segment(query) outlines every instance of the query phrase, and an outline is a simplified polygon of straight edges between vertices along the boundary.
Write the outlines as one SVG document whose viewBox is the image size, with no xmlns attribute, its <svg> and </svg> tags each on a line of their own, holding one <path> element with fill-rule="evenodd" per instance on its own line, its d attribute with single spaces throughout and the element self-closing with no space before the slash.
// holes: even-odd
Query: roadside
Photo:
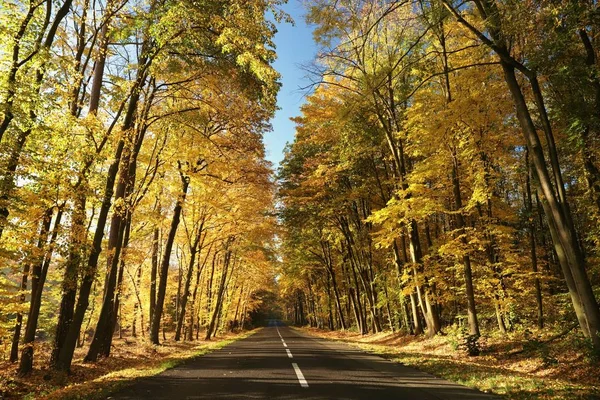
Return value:
<svg viewBox="0 0 600 400">
<path fill-rule="evenodd" d="M 71 374 L 56 373 L 45 368 L 49 355 L 49 344 L 44 343 L 40 345 L 42 351 L 35 351 L 39 356 L 35 363 L 43 367 L 34 369 L 31 375 L 21 378 L 16 375 L 16 365 L 4 361 L 0 362 L 0 399 L 33 399 L 56 400 L 84 399 L 88 400 L 103 399 L 118 390 L 133 383 L 140 378 L 156 375 L 185 361 L 221 348 L 235 341 L 250 336 L 258 330 L 253 330 L 235 334 L 226 334 L 212 341 L 175 342 L 170 340 L 161 346 L 154 346 L 140 338 L 136 340 L 131 338 L 123 339 L 116 339 L 111 357 L 92 363 L 82 363 L 86 348 L 77 348 Z"/>
<path fill-rule="evenodd" d="M 504 337 L 494 337 L 482 339 L 481 354 L 473 357 L 469 356 L 461 349 L 456 336 L 451 334 L 430 338 L 409 336 L 402 334 L 387 332 L 363 336 L 355 332 L 326 331 L 313 328 L 295 328 L 321 338 L 344 342 L 366 351 L 454 382 L 486 392 L 493 393 L 517 400 L 534 399 L 554 400 L 565 399 L 600 400 L 600 378 L 598 362 L 590 360 L 577 342 L 578 338 L 572 333 L 547 343 L 548 338 L 527 338 L 511 335 Z"/>
</svg>

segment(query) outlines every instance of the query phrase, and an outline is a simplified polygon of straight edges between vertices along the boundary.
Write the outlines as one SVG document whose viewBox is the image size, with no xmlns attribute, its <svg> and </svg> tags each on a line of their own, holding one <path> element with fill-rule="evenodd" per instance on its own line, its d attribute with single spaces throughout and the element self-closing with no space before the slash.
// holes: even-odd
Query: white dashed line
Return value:
<svg viewBox="0 0 600 400">
<path fill-rule="evenodd" d="M 296 374 L 301 387 L 307 388 L 309 386 L 302 372 L 296 363 L 292 363 L 292 365 Z M 279 336 L 285 349 L 288 356 L 292 360 L 293 356 L 291 352 L 287 347 L 288 347 L 283 338 L 277 326 L 276 325 L 276 329 Z"/>
<path fill-rule="evenodd" d="M 302 372 L 296 363 L 292 363 L 292 365 L 294 369 L 298 379 L 301 386 L 302 387 L 306 388 L 309 386 Z"/>
</svg>

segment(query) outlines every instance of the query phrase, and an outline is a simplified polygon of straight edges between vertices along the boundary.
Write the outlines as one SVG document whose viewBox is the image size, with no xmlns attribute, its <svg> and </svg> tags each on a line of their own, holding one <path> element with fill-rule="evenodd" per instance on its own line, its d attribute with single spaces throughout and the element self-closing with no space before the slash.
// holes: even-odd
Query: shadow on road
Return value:
<svg viewBox="0 0 600 400">
<path fill-rule="evenodd" d="M 330 399 L 346 400 L 403 399 L 487 400 L 497 398 L 432 376 L 414 369 L 390 362 L 382 358 L 361 352 L 343 344 L 330 342 L 306 336 L 286 327 L 272 323 L 270 327 L 265 328 L 258 333 L 215 352 L 192 360 L 152 378 L 146 378 L 110 398 L 115 399 Z M 310 387 L 301 387 L 291 362 L 298 364 Z M 293 359 L 286 354 L 286 347 L 293 355 Z"/>
</svg>

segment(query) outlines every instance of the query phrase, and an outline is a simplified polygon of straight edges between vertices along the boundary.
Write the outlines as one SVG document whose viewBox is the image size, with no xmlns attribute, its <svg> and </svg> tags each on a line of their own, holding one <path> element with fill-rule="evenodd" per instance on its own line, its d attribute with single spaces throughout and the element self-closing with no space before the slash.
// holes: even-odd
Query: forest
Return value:
<svg viewBox="0 0 600 400">
<path fill-rule="evenodd" d="M 307 18 L 315 25 L 315 37 L 321 49 L 314 63 L 306 68 L 313 78 L 311 92 L 295 120 L 296 138 L 287 148 L 279 174 L 279 211 L 283 228 L 281 289 L 287 318 L 297 324 L 332 330 L 355 329 L 364 336 L 392 330 L 404 335 L 446 336 L 473 356 L 483 352 L 486 337 L 498 342 L 520 338 L 540 346 L 547 362 L 559 363 L 560 355 L 552 353 L 553 339 L 579 340 L 592 359 L 598 360 L 600 346 L 599 267 L 600 169 L 598 135 L 600 131 L 599 12 L 596 1 L 338 1 L 312 0 Z"/>
<path fill-rule="evenodd" d="M 293 137 L 278 168 L 266 160 L 264 134 L 270 131 L 281 83 L 274 40 L 278 23 L 293 23 L 280 0 L 0 0 L 0 359 L 12 376 L 27 377 L 40 371 L 64 375 L 110 358 L 112 353 L 128 346 L 156 349 L 174 342 L 196 343 L 256 326 L 277 315 L 291 325 L 369 336 L 389 332 L 406 338 L 450 337 L 472 357 L 485 351 L 485 338 L 535 337 L 538 344 L 567 338 L 590 367 L 600 359 L 600 61 L 600 12 L 596 1 L 542 0 L 310 0 L 304 3 L 319 51 L 314 62 L 303 67 L 310 80 Z M 12 388 L 0 383 L 0 394 Z"/>
<path fill-rule="evenodd" d="M 45 341 L 51 348 L 44 364 L 52 370 L 69 372 L 76 348 L 85 348 L 87 363 L 111 355 L 113 336 L 144 337 L 156 346 L 166 339 L 178 341 L 213 337 L 219 330 L 245 326 L 249 313 L 261 303 L 259 289 L 268 288 L 273 280 L 271 271 L 274 185 L 261 138 L 274 111 L 279 74 L 270 66 L 275 57 L 271 41 L 275 27 L 263 17 L 276 3 L 235 1 L 142 1 L 2 1 L 0 152 L 0 232 L 2 264 L 0 268 L 0 338 L 3 354 L 16 364 L 19 376 L 31 372 Z"/>
</svg>

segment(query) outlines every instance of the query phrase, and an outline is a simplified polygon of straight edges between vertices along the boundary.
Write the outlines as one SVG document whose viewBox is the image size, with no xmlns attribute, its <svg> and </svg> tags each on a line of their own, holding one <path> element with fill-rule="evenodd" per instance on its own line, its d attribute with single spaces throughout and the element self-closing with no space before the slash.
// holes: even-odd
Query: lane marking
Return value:
<svg viewBox="0 0 600 400">
<path fill-rule="evenodd" d="M 301 386 L 302 387 L 306 388 L 309 387 L 309 386 L 302 372 L 296 363 L 292 363 L 292 365 L 294 369 L 298 379 Z"/>
<path fill-rule="evenodd" d="M 276 329 L 278 334 L 282 341 L 283 341 L 282 335 L 281 334 L 278 328 L 278 326 L 276 326 Z"/>
<path fill-rule="evenodd" d="M 283 346 L 287 348 L 287 344 L 284 342 L 283 341 Z"/>
<path fill-rule="evenodd" d="M 293 356 L 289 349 L 286 348 L 286 351 L 289 358 L 293 358 Z"/>
</svg>

